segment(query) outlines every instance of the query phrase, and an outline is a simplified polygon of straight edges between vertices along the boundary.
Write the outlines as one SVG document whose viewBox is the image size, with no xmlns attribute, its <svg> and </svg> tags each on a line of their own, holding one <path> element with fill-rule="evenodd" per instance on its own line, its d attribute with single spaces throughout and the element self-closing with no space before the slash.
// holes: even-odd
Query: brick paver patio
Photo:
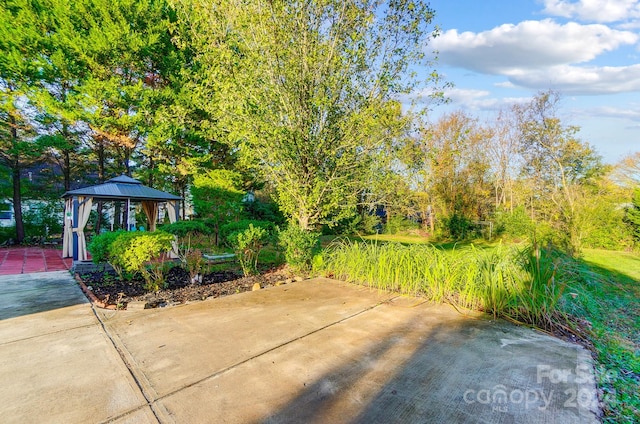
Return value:
<svg viewBox="0 0 640 424">
<path fill-rule="evenodd" d="M 62 258 L 62 250 L 52 248 L 32 247 L 12 247 L 10 248 L 0 248 L 0 275 L 11 275 L 27 273 L 43 272 L 67 270 L 72 267 L 72 258 Z"/>
</svg>

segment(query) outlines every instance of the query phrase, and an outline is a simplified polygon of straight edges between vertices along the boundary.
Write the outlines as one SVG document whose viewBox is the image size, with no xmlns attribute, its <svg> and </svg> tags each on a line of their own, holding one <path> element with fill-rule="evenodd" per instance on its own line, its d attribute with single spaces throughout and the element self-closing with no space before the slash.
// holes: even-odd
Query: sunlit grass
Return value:
<svg viewBox="0 0 640 424">
<path fill-rule="evenodd" d="M 361 237 L 365 240 L 375 241 L 392 242 L 410 244 L 431 244 L 429 238 L 417 235 L 383 234 L 377 234 L 375 235 L 370 235 Z"/>
<path fill-rule="evenodd" d="M 631 253 L 586 249 L 583 254 L 582 267 L 595 278 L 577 287 L 578 297 L 567 305 L 568 312 L 587 321 L 590 328 L 590 338 L 596 352 L 598 385 L 603 394 L 603 404 L 606 422 L 640 422 L 640 343 L 640 255 Z"/>
<path fill-rule="evenodd" d="M 500 316 L 549 328 L 551 319 L 566 284 L 556 273 L 561 257 L 551 252 L 498 245 L 488 249 L 478 248 L 472 245 L 447 249 L 436 247 L 432 245 L 406 245 L 397 243 L 360 242 L 345 240 L 332 245 L 325 252 L 324 271 L 337 278 L 385 290 L 425 297 L 435 302 L 448 302 L 462 307 L 484 311 L 496 317 Z"/>
</svg>

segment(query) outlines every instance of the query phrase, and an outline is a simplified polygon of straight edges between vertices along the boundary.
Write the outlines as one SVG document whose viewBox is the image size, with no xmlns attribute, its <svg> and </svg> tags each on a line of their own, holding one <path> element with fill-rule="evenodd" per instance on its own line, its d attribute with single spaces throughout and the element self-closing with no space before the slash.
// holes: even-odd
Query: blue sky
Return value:
<svg viewBox="0 0 640 424">
<path fill-rule="evenodd" d="M 462 109 L 481 119 L 491 119 L 500 108 L 507 108 L 515 102 L 525 102 L 537 93 L 549 89 L 557 90 L 564 96 L 559 115 L 565 125 L 578 125 L 581 129 L 578 137 L 593 145 L 607 163 L 615 163 L 623 156 L 640 150 L 640 0 L 431 0 L 430 4 L 436 13 L 435 23 L 441 28 L 441 35 L 432 41 L 427 49 L 438 51 L 439 60 L 436 69 L 455 86 L 446 92 L 451 104 L 434 107 L 432 119 L 451 109 Z"/>
</svg>

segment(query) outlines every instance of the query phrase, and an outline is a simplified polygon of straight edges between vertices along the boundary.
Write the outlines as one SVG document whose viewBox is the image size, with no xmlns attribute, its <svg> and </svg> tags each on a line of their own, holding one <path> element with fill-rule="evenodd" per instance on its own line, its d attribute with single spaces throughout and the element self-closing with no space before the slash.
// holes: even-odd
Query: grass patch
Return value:
<svg viewBox="0 0 640 424">
<path fill-rule="evenodd" d="M 326 250 L 323 266 L 324 271 L 334 277 L 375 288 L 424 297 L 436 302 L 448 302 L 462 307 L 484 311 L 496 317 L 506 317 L 512 320 L 534 324 L 542 328 L 550 329 L 553 315 L 567 283 L 555 270 L 564 263 L 562 256 L 556 252 L 529 248 L 525 249 L 500 245 L 489 248 L 478 248 L 473 245 L 443 248 L 430 245 L 405 245 L 398 243 L 356 242 L 347 240 L 335 244 Z"/>
<path fill-rule="evenodd" d="M 567 312 L 574 316 L 587 320 L 590 326 L 589 337 L 594 347 L 597 364 L 596 374 L 601 392 L 605 417 L 604 422 L 640 422 L 640 333 L 640 256 L 629 253 L 587 249 L 580 263 L 585 272 L 590 274 L 593 278 L 575 288 L 578 294 L 575 300 L 567 305 Z"/>
<path fill-rule="evenodd" d="M 408 244 L 431 244 L 428 237 L 423 237 L 418 235 L 398 234 L 378 234 L 374 235 L 363 236 L 362 239 L 371 241 L 384 242 L 390 242 Z"/>
</svg>

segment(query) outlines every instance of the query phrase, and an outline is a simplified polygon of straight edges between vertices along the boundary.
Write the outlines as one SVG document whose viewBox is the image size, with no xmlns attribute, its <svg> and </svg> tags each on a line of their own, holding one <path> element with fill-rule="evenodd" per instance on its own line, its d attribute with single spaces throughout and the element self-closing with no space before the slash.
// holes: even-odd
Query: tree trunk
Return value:
<svg viewBox="0 0 640 424">
<path fill-rule="evenodd" d="M 307 214 L 300 213 L 297 217 L 298 223 L 301 229 L 305 231 L 309 231 L 309 226 L 310 216 Z"/>
<path fill-rule="evenodd" d="M 20 174 L 21 168 L 19 153 L 13 155 L 11 162 L 12 178 L 12 185 L 13 191 L 12 196 L 15 222 L 16 226 L 16 243 L 21 244 L 25 237 L 22 211 L 21 186 Z M 18 135 L 16 118 L 9 113 L 10 132 L 13 144 L 15 145 L 18 141 Z"/>
<path fill-rule="evenodd" d="M 97 146 L 98 168 L 98 183 L 104 183 L 105 177 L 105 160 L 104 145 L 100 139 Z M 102 220 L 103 202 L 99 201 L 97 204 L 97 213 L 96 230 L 96 234 L 100 234 L 102 224 Z"/>
<path fill-rule="evenodd" d="M 63 150 L 64 165 L 63 168 L 64 184 L 64 188 L 65 192 L 71 190 L 70 181 L 71 183 L 70 170 L 70 151 L 68 150 Z"/>
<path fill-rule="evenodd" d="M 71 190 L 71 185 L 70 187 L 71 179 L 71 168 L 70 161 L 71 149 L 62 149 L 63 157 L 63 170 L 64 186 L 65 192 Z M 66 142 L 70 137 L 68 128 L 68 124 L 64 121 L 62 129 L 62 135 Z"/>
<path fill-rule="evenodd" d="M 153 158 L 149 157 L 149 169 L 148 186 L 153 188 L 154 180 L 154 162 Z"/>
<path fill-rule="evenodd" d="M 434 209 L 435 208 L 431 207 L 429 215 L 429 220 L 431 231 L 431 235 L 435 234 L 434 214 Z"/>
<path fill-rule="evenodd" d="M 14 215 L 16 226 L 16 243 L 21 244 L 24 240 L 25 236 L 23 220 L 22 209 L 20 170 L 19 160 L 17 158 L 12 169 L 13 189 L 13 201 Z"/>
</svg>

